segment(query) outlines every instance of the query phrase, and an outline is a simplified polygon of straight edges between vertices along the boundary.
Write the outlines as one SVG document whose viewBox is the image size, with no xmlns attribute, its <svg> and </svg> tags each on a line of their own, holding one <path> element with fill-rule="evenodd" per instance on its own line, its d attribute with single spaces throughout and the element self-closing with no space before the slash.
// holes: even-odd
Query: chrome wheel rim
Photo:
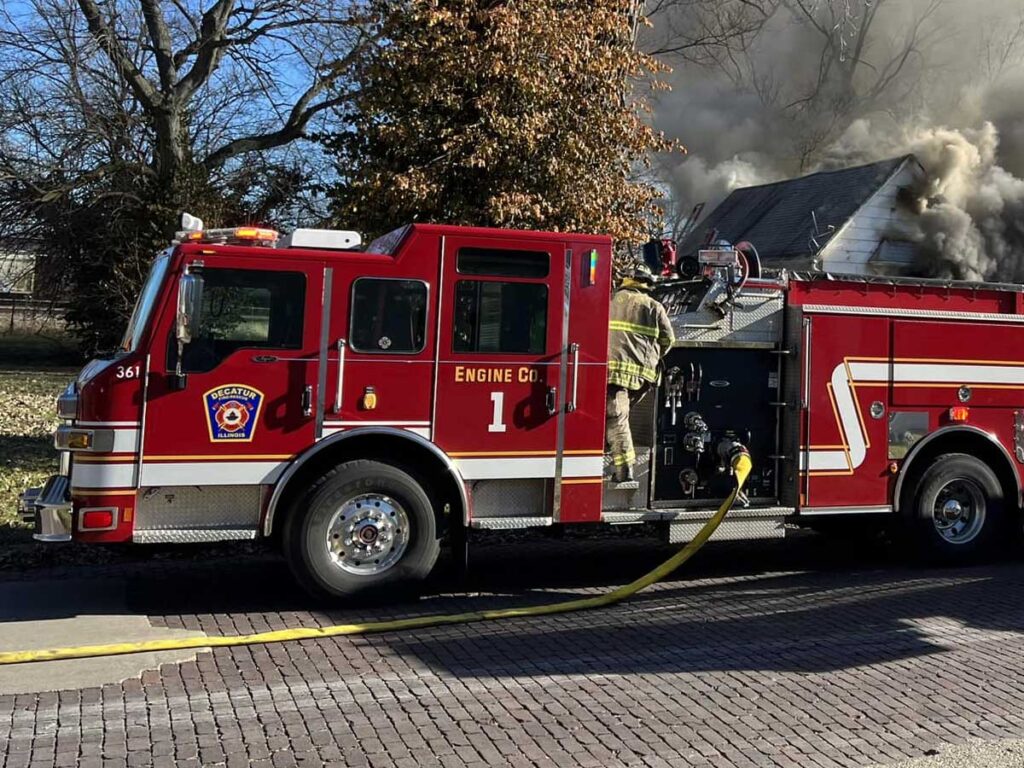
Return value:
<svg viewBox="0 0 1024 768">
<path fill-rule="evenodd" d="M 356 496 L 346 501 L 334 514 L 330 520 L 327 529 L 326 545 L 333 562 L 344 571 L 357 575 L 376 575 L 390 569 L 400 560 L 408 545 L 410 537 L 408 514 L 395 499 L 381 494 L 370 493 Z"/>
<path fill-rule="evenodd" d="M 986 505 L 984 492 L 975 481 L 963 477 L 946 483 L 939 491 L 933 504 L 933 524 L 938 534 L 949 543 L 960 545 L 972 541 L 978 534 L 984 525 L 986 514 Z"/>
</svg>

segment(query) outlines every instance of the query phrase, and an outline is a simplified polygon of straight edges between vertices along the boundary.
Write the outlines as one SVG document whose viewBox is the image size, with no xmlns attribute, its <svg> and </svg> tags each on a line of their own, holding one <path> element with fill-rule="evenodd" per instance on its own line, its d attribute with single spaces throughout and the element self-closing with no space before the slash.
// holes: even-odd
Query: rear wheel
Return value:
<svg viewBox="0 0 1024 768">
<path fill-rule="evenodd" d="M 908 510 L 914 517 L 909 522 L 919 549 L 932 558 L 950 562 L 965 562 L 975 559 L 992 550 L 1005 526 L 1004 495 L 998 478 L 989 466 L 975 457 L 965 454 L 947 454 L 939 457 L 921 476 L 916 486 L 913 501 Z"/>
<path fill-rule="evenodd" d="M 436 522 L 430 497 L 421 483 L 405 470 L 382 462 L 358 460 L 344 463 L 327 473 L 292 507 L 285 530 L 285 549 L 290 566 L 298 581 L 310 592 L 321 597 L 336 598 L 362 596 L 385 597 L 393 596 L 423 580 L 434 567 L 440 550 Z"/>
</svg>

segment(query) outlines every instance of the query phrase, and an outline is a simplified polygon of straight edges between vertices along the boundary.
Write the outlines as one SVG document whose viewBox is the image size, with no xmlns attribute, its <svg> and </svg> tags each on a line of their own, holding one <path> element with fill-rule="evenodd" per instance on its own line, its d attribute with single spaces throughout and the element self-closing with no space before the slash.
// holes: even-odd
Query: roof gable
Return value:
<svg viewBox="0 0 1024 768">
<path fill-rule="evenodd" d="M 735 243 L 746 240 L 754 244 L 762 260 L 791 258 L 809 255 L 812 251 L 810 240 L 814 233 L 813 213 L 817 217 L 818 232 L 824 232 L 830 224 L 838 231 L 913 155 L 906 155 L 875 163 L 833 171 L 824 171 L 793 179 L 735 190 L 686 237 L 680 248 L 680 253 L 691 253 L 700 248 L 709 229 L 717 229 L 719 238 Z"/>
</svg>

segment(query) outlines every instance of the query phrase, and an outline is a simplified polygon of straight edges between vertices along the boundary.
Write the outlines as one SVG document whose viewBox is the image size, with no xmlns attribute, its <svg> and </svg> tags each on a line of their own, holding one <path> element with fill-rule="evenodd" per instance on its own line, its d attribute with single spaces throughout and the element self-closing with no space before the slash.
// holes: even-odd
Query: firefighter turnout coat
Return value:
<svg viewBox="0 0 1024 768">
<path fill-rule="evenodd" d="M 658 363 L 671 347 L 674 341 L 674 336 L 667 312 L 661 304 L 631 280 L 627 280 L 615 294 L 611 305 L 609 331 L 608 382 L 610 386 L 619 387 L 629 390 L 638 390 L 658 380 Z"/>
</svg>

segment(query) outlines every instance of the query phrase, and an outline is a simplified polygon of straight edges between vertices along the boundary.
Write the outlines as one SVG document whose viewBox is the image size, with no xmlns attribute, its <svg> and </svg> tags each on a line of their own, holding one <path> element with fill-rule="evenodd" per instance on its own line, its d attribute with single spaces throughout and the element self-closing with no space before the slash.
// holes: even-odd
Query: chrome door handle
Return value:
<svg viewBox="0 0 1024 768">
<path fill-rule="evenodd" d="M 571 392 L 571 398 L 566 405 L 566 412 L 571 413 L 575 411 L 576 407 L 578 387 L 579 365 L 579 357 L 580 345 L 574 342 L 570 344 L 570 350 L 572 354 L 572 366 L 571 373 L 572 377 Z"/>
<path fill-rule="evenodd" d="M 312 385 L 308 385 L 304 388 L 301 400 L 301 404 L 303 415 L 307 417 L 312 415 L 312 409 L 313 389 Z"/>
<path fill-rule="evenodd" d="M 557 410 L 556 401 L 557 389 L 554 387 L 549 387 L 547 391 L 545 401 L 549 417 L 550 416 L 555 414 Z"/>
<path fill-rule="evenodd" d="M 338 358 L 338 371 L 335 398 L 333 408 L 334 413 L 340 413 L 342 409 L 344 375 L 345 355 L 345 351 L 347 344 L 345 339 L 339 338 L 337 342 Z"/>
</svg>

